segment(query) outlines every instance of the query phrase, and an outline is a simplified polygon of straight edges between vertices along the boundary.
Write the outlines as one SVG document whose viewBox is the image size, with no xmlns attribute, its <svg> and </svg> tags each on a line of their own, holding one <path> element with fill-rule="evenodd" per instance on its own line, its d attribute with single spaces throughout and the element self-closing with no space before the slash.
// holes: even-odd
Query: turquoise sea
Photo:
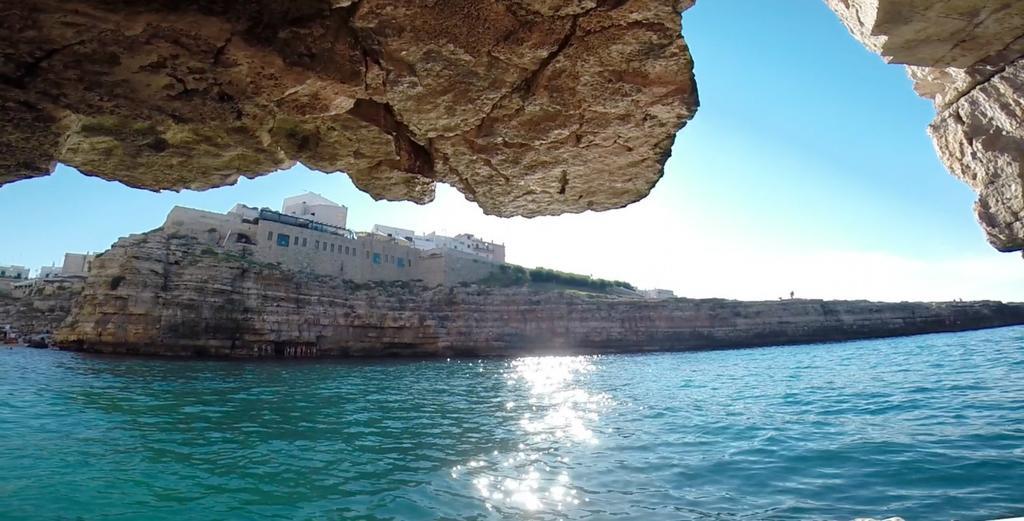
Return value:
<svg viewBox="0 0 1024 521">
<path fill-rule="evenodd" d="M 0 351 L 0 519 L 176 519 L 566 519 L 713 520 L 903 518 L 911 520 L 977 520 L 1024 515 L 1024 327 L 836 344 L 690 353 L 523 358 L 502 360 L 360 361 L 191 361 L 93 356 L 22 348 Z"/>
</svg>

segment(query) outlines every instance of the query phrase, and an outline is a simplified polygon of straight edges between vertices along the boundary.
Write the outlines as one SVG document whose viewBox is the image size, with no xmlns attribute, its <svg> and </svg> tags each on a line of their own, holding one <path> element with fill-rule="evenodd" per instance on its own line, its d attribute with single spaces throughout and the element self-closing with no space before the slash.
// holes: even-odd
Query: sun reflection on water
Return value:
<svg viewBox="0 0 1024 521">
<path fill-rule="evenodd" d="M 599 412 L 610 404 L 610 398 L 606 394 L 589 392 L 583 385 L 582 378 L 594 370 L 594 357 L 530 357 L 511 361 L 505 374 L 511 394 L 520 398 L 504 402 L 503 413 L 511 412 L 518 417 L 517 425 L 521 441 L 515 449 L 480 456 L 452 469 L 452 477 L 470 480 L 488 508 L 492 510 L 517 509 L 529 511 L 562 511 L 585 500 L 572 483 L 571 451 L 600 443 L 592 429 L 599 421 Z"/>
</svg>

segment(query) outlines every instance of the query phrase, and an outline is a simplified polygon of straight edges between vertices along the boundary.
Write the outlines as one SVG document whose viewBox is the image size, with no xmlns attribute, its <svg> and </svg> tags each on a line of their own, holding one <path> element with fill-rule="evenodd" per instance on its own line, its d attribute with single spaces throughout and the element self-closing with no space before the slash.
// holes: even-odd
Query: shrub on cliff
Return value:
<svg viewBox="0 0 1024 521">
<path fill-rule="evenodd" d="M 553 270 L 541 267 L 530 269 L 515 265 L 504 264 L 479 283 L 485 285 L 503 287 L 511 287 L 526 286 L 530 284 L 546 284 L 604 292 L 616 287 L 634 290 L 634 286 L 626 282 L 594 278 L 589 276 Z"/>
</svg>

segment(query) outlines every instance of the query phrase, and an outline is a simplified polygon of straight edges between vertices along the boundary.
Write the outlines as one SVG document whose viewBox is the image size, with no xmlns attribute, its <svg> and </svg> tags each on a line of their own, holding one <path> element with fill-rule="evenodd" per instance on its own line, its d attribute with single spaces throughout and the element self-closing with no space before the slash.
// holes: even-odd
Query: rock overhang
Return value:
<svg viewBox="0 0 1024 521">
<path fill-rule="evenodd" d="M 0 123 L 0 184 L 50 173 L 59 160 L 88 174 L 147 189 L 206 189 L 302 163 L 316 170 L 346 172 L 357 186 L 376 198 L 428 202 L 437 182 L 451 184 L 493 216 L 533 216 L 618 208 L 645 197 L 661 177 L 676 133 L 693 117 L 698 105 L 692 58 L 681 34 L 681 13 L 693 5 L 693 0 L 207 0 L 143 2 L 135 0 L 0 0 L 0 100 L 5 116 Z M 891 62 L 906 64 L 919 94 L 934 100 L 938 114 L 929 131 L 946 166 L 979 193 L 976 214 L 993 247 L 1006 252 L 1024 248 L 1024 13 L 1024 3 L 1014 0 L 825 0 L 857 38 Z"/>
<path fill-rule="evenodd" d="M 450 183 L 490 214 L 532 216 L 617 208 L 643 198 L 660 178 L 676 132 L 692 117 L 698 105 L 691 57 L 681 34 L 680 13 L 693 2 L 580 0 L 570 2 L 537 0 L 347 0 L 140 2 L 128 0 L 1 1 L 6 14 L 0 28 L 3 47 L 0 98 L 7 114 L 0 142 L 0 183 L 47 174 L 60 162 L 96 176 L 151 190 L 212 188 L 302 163 L 316 170 L 346 172 L 358 187 L 378 199 L 430 202 L 436 182 Z"/>
</svg>

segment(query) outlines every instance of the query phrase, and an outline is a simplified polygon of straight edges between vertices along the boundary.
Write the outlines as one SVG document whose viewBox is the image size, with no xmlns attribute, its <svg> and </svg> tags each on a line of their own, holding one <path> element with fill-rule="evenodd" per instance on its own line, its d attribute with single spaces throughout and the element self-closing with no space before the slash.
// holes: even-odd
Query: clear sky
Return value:
<svg viewBox="0 0 1024 521">
<path fill-rule="evenodd" d="M 942 167 L 924 130 L 935 114 L 930 103 L 916 96 L 901 66 L 887 65 L 859 45 L 821 1 L 705 0 L 683 15 L 684 33 L 695 59 L 702 106 L 695 119 L 679 133 L 665 176 L 648 198 L 622 210 L 534 219 L 487 217 L 452 188 L 441 186 L 433 204 L 374 202 L 340 174 L 325 175 L 301 167 L 205 192 L 151 193 L 84 176 L 62 165 L 53 176 L 0 186 L 0 227 L 6 240 L 0 251 L 0 264 L 20 264 L 34 268 L 60 262 L 64 252 L 103 251 L 120 236 L 158 227 L 174 204 L 225 212 L 236 202 L 277 208 L 281 199 L 310 189 L 348 206 L 350 228 L 366 231 L 375 223 L 449 233 L 471 232 L 507 244 L 508 261 L 632 281 L 640 286 L 672 288 L 681 296 L 773 299 L 793 291 L 806 298 L 866 298 L 882 300 L 1024 299 L 1024 263 L 1018 254 L 1000 254 L 989 247 L 972 215 L 973 193 Z"/>
</svg>

